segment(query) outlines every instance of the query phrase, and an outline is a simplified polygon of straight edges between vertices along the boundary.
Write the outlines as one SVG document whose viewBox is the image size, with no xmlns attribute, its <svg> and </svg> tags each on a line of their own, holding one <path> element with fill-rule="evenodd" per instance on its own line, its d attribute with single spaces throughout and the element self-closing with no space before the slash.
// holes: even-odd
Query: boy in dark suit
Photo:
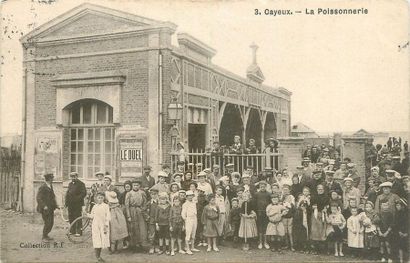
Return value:
<svg viewBox="0 0 410 263">
<path fill-rule="evenodd" d="M 54 178 L 53 174 L 44 174 L 45 183 L 41 185 L 38 191 L 37 196 L 37 201 L 38 205 L 37 207 L 37 211 L 42 214 L 43 222 L 44 220 L 43 235 L 43 241 L 47 242 L 53 239 L 48 236 L 48 235 L 52 229 L 54 222 L 54 211 L 57 207 L 55 195 L 53 189 L 52 183 Z"/>
</svg>

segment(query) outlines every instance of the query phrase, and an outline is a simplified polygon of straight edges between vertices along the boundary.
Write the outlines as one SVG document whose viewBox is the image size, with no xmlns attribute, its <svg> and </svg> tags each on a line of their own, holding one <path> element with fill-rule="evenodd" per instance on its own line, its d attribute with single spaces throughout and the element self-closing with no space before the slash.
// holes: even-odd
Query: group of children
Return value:
<svg viewBox="0 0 410 263">
<path fill-rule="evenodd" d="M 244 249 L 248 249 L 250 243 L 256 245 L 257 249 L 269 249 L 280 253 L 284 247 L 292 251 L 297 250 L 306 253 L 324 253 L 330 246 L 334 247 L 334 256 L 344 257 L 344 245 L 346 241 L 351 255 L 390 262 L 393 258 L 392 248 L 397 249 L 401 261 L 407 258 L 408 232 L 407 202 L 391 192 L 392 184 L 386 181 L 379 186 L 381 190 L 375 202 L 354 196 L 344 196 L 354 192 L 345 190 L 350 188 L 353 180 L 348 177 L 344 179 L 344 186 L 334 187 L 326 180 L 320 180 L 323 171 L 314 173 L 312 180 L 301 184 L 301 176 L 297 173 L 284 183 L 277 180 L 282 174 L 261 178 L 252 182 L 253 177 L 249 172 L 228 174 L 219 178 L 216 184 L 212 184 L 212 173 L 199 172 L 196 180 L 178 174 L 178 180 L 169 185 L 165 183 L 166 173 L 160 171 L 158 178 L 160 186 L 156 185 L 148 190 L 142 189 L 140 181 L 126 182 L 119 201 L 114 191 L 101 192 L 97 194 L 96 202 L 89 216 L 94 219 L 92 226 L 93 241 L 97 258 L 101 261 L 101 248 L 110 247 L 112 252 L 116 251 L 118 242 L 122 240 L 123 248 L 148 248 L 148 253 L 173 255 L 177 253 L 190 255 L 200 250 L 196 247 L 205 246 L 207 252 L 218 252 L 221 244 L 230 239 L 236 248 L 241 240 Z"/>
</svg>

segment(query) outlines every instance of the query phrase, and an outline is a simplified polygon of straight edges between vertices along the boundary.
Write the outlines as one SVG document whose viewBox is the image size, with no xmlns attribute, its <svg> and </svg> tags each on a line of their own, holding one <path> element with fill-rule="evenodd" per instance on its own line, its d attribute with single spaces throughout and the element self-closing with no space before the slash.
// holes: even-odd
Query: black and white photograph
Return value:
<svg viewBox="0 0 410 263">
<path fill-rule="evenodd" d="M 408 0 L 209 0 L 2 0 L 0 6 L 0 262 L 373 262 L 409 263 L 410 187 L 410 6 Z"/>
</svg>

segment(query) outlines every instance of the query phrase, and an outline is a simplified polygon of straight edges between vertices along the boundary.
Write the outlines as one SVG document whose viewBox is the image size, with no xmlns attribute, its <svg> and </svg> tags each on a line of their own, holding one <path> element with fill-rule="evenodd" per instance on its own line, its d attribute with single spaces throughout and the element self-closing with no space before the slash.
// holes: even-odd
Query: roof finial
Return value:
<svg viewBox="0 0 410 263">
<path fill-rule="evenodd" d="M 253 42 L 250 46 L 250 47 L 252 50 L 253 60 L 253 64 L 257 64 L 256 55 L 257 50 L 259 47 Z"/>
</svg>

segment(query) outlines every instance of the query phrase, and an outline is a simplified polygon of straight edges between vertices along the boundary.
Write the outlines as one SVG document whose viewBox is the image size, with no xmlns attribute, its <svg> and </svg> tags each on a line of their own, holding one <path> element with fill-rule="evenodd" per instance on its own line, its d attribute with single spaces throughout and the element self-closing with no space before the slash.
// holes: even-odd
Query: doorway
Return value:
<svg viewBox="0 0 410 263">
<path fill-rule="evenodd" d="M 189 152 L 204 152 L 205 150 L 206 136 L 206 124 L 188 124 L 188 138 Z"/>
</svg>

